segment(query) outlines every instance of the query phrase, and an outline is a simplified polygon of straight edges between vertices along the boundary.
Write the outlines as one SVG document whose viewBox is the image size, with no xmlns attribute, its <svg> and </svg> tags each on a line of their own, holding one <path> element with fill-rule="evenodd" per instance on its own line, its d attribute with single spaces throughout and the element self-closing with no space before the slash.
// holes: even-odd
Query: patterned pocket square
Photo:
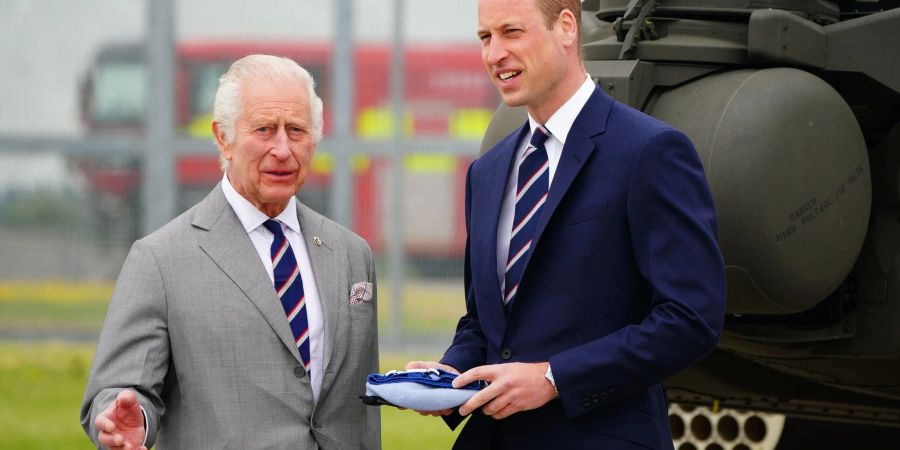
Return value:
<svg viewBox="0 0 900 450">
<path fill-rule="evenodd" d="M 372 298 L 373 286 L 371 282 L 358 282 L 353 285 L 350 290 L 349 303 L 351 305 L 371 302 Z"/>
</svg>

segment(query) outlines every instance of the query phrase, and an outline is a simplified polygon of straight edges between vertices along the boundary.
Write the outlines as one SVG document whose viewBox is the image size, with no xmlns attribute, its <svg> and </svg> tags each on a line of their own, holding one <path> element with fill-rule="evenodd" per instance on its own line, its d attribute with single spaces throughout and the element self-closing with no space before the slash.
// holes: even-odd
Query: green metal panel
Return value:
<svg viewBox="0 0 900 450">
<path fill-rule="evenodd" d="M 729 313 L 782 314 L 802 311 L 813 307 L 839 286 L 849 272 L 861 248 L 867 229 L 871 197 L 871 185 L 865 141 L 848 105 L 833 88 L 812 74 L 789 68 L 747 69 L 715 74 L 661 94 L 648 112 L 689 134 L 701 157 L 717 204 L 720 244 L 728 267 Z"/>
</svg>

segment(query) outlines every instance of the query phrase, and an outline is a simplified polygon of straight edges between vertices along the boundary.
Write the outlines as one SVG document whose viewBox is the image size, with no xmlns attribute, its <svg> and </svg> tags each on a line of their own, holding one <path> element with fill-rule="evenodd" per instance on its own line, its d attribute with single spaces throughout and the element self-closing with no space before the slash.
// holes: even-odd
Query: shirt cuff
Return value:
<svg viewBox="0 0 900 450">
<path fill-rule="evenodd" d="M 544 375 L 545 377 L 550 383 L 553 387 L 555 393 L 555 397 L 558 398 L 559 396 L 558 388 L 557 388 L 555 380 L 552 373 L 552 369 L 548 361 L 548 366 L 547 370 Z"/>
<path fill-rule="evenodd" d="M 142 444 L 145 448 L 146 447 L 148 435 L 148 423 L 146 411 L 144 409 L 142 405 L 139 405 L 143 415 L 144 422 L 145 436 Z"/>
</svg>

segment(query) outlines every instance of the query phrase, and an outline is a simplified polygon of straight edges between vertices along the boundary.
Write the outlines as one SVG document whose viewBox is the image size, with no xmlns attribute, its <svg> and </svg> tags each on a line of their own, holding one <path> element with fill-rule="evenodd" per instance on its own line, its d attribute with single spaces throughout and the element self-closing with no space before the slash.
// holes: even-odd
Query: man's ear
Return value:
<svg viewBox="0 0 900 450">
<path fill-rule="evenodd" d="M 563 9 L 558 17 L 557 22 L 559 28 L 563 35 L 564 39 L 563 43 L 567 47 L 579 45 L 579 32 L 576 18 L 571 10 L 567 9 Z"/>
<path fill-rule="evenodd" d="M 230 151 L 229 147 L 226 143 L 225 135 L 221 128 L 219 122 L 213 121 L 211 126 L 214 137 L 218 148 L 223 158 L 227 160 L 231 159 Z"/>
</svg>

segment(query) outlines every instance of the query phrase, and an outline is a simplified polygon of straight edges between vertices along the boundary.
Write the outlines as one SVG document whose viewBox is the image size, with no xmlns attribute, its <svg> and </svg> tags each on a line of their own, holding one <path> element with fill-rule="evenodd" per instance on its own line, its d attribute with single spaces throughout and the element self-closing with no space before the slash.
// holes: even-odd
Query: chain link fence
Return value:
<svg viewBox="0 0 900 450">
<path fill-rule="evenodd" d="M 378 260 L 381 342 L 389 348 L 420 349 L 431 357 L 449 342 L 456 320 L 463 311 L 462 262 L 465 239 L 463 197 L 465 172 L 498 99 L 484 73 L 474 32 L 475 6 L 433 1 L 360 0 L 275 2 L 270 8 L 253 8 L 239 1 L 56 2 L 23 0 L 6 3 L 0 19 L 0 140 L 0 320 L 0 336 L 10 339 L 60 339 L 92 342 L 96 338 L 113 285 L 131 243 L 202 199 L 222 177 L 210 129 L 211 109 L 217 81 L 231 62 L 251 52 L 289 56 L 313 73 L 326 106 L 326 129 L 299 200 L 367 238 Z"/>
</svg>

